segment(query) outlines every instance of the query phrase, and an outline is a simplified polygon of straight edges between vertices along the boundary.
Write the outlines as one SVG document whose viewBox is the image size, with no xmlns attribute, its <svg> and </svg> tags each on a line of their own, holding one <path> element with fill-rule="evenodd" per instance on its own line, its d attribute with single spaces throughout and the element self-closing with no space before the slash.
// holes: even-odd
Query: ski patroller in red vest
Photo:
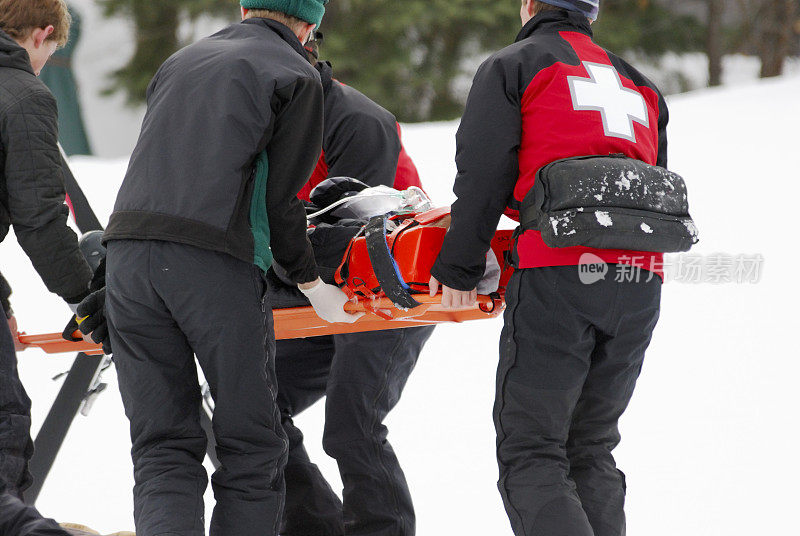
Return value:
<svg viewBox="0 0 800 536">
<path fill-rule="evenodd" d="M 394 181 L 394 188 L 401 191 L 413 186 L 422 188 L 418 171 L 413 161 L 407 153 L 401 143 L 401 148 L 398 160 L 397 169 Z M 318 163 L 310 179 L 299 193 L 298 197 L 304 201 L 308 201 L 312 190 L 323 181 L 328 178 L 328 166 L 325 159 L 325 154 L 323 150 L 320 156 Z M 402 137 L 400 124 L 397 124 L 398 136 Z"/>
<path fill-rule="evenodd" d="M 558 159 L 593 154 L 599 155 L 621 153 L 652 165 L 666 166 L 666 137 L 660 131 L 666 122 L 666 109 L 659 94 L 653 85 L 626 64 L 594 43 L 590 36 L 576 31 L 561 31 L 557 34 L 569 47 L 553 51 L 556 61 L 537 70 L 524 92 L 522 99 L 522 133 L 519 154 L 519 175 L 508 215 L 515 219 L 520 204 L 533 185 L 538 169 Z M 580 264 L 583 254 L 591 253 L 606 263 L 620 263 L 633 264 L 663 274 L 663 255 L 650 252 L 593 249 L 584 247 L 550 248 L 543 241 L 538 231 L 528 230 L 519 237 L 516 244 L 521 268 Z"/>
</svg>

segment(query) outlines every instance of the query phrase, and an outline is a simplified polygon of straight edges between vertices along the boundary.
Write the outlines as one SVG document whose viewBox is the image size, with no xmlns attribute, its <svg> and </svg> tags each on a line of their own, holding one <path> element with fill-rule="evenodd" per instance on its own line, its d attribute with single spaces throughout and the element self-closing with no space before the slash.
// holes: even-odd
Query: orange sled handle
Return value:
<svg viewBox="0 0 800 536">
<path fill-rule="evenodd" d="M 90 355 L 103 355 L 102 345 L 82 340 L 77 342 L 73 342 L 63 339 L 61 333 L 50 333 L 52 334 L 32 335 L 19 334 L 20 343 L 33 347 L 39 348 L 49 354 L 54 354 L 76 352 L 81 352 Z M 81 332 L 75 331 L 74 338 L 82 337 Z"/>
<path fill-rule="evenodd" d="M 414 297 L 421 305 L 408 311 L 398 310 L 388 298 L 372 299 L 364 299 L 346 304 L 345 311 L 352 313 L 363 312 L 368 313 L 353 324 L 329 324 L 318 317 L 312 307 L 305 307 L 273 310 L 276 340 L 281 340 L 337 334 L 377 331 L 411 327 L 485 319 L 499 316 L 506 306 L 501 295 L 497 294 L 490 296 L 479 295 L 474 307 L 459 309 L 446 309 L 441 306 L 441 294 L 431 297 L 426 294 L 419 294 Z M 101 345 L 85 341 L 71 342 L 63 339 L 61 333 L 52 333 L 39 335 L 19 335 L 20 342 L 26 345 L 39 348 L 49 354 L 81 352 L 91 355 L 99 355 L 103 354 Z M 80 333 L 76 331 L 75 336 L 79 337 Z"/>
</svg>

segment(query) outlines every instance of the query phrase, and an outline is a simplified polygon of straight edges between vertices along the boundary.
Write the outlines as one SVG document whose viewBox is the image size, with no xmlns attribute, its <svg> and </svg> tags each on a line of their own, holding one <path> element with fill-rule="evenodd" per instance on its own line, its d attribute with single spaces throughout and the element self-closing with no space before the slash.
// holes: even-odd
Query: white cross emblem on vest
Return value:
<svg viewBox="0 0 800 536">
<path fill-rule="evenodd" d="M 582 62 L 590 77 L 589 79 L 576 76 L 569 76 L 568 81 L 575 111 L 598 111 L 601 115 L 606 136 L 623 138 L 636 143 L 633 121 L 637 122 L 647 127 L 649 123 L 648 111 L 643 97 L 639 92 L 623 87 L 619 74 L 612 66 L 588 62 Z"/>
</svg>

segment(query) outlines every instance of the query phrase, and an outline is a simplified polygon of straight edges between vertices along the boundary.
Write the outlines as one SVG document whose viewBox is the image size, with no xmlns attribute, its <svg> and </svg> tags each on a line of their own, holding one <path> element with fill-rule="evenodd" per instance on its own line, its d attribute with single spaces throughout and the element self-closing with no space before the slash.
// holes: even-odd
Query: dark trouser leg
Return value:
<svg viewBox="0 0 800 536">
<path fill-rule="evenodd" d="M 45 518 L 34 508 L 23 503 L 17 498 L 2 490 L 2 484 L 0 484 L 0 533 L 4 536 L 69 536 L 67 532 L 58 525 L 54 520 Z"/>
<path fill-rule="evenodd" d="M 207 476 L 202 464 L 206 441 L 199 422 L 200 394 L 192 349 L 164 303 L 153 288 L 150 278 L 150 242 L 111 242 L 108 249 L 107 266 L 107 311 L 120 391 L 130 423 L 135 482 L 134 493 L 134 514 L 138 536 L 153 536 L 164 534 L 187 536 L 201 536 L 204 532 L 202 495 L 207 485 Z"/>
<path fill-rule="evenodd" d="M 211 522 L 211 534 L 217 536 L 261 536 L 277 534 L 284 503 L 284 474 L 288 443 L 282 428 L 276 399 L 275 344 L 272 311 L 266 299 L 266 285 L 259 268 L 229 256 L 180 245 L 164 243 L 159 256 L 162 265 L 172 262 L 159 287 L 194 351 L 209 385 L 215 404 L 213 427 L 217 445 L 217 455 L 221 464 L 211 478 L 216 504 Z M 187 293 L 184 280 L 192 291 Z"/>
<path fill-rule="evenodd" d="M 581 502 L 596 536 L 625 536 L 625 517 L 624 513 L 625 485 L 624 474 L 616 468 L 612 452 L 620 440 L 618 421 L 630 401 L 652 333 L 659 316 L 660 282 L 657 278 L 648 283 L 632 282 L 620 283 L 616 306 L 617 314 L 606 332 L 598 333 L 595 351 L 592 356 L 592 364 L 574 414 L 567 447 L 567 454 L 570 461 L 570 478 L 576 483 Z"/>
<path fill-rule="evenodd" d="M 13 339 L 4 315 L 0 314 L 0 483 L 4 484 L 9 494 L 21 498 L 21 493 L 31 484 L 31 477 L 28 471 L 28 464 L 33 452 L 33 443 L 30 437 L 31 416 L 30 418 L 31 403 L 20 380 L 17 368 L 17 362 Z"/>
<path fill-rule="evenodd" d="M 568 478 L 569 464 L 566 454 L 566 445 L 571 417 L 589 367 L 589 360 L 594 344 L 594 331 L 589 323 L 577 315 L 560 295 L 558 274 L 551 268 L 518 270 L 510 281 L 506 296 L 505 326 L 501 338 L 496 400 L 494 413 L 497 433 L 497 451 L 500 474 L 498 485 L 514 532 L 517 536 L 594 536 L 572 481 Z"/>
<path fill-rule="evenodd" d="M 111 243 L 109 250 L 109 317 L 113 324 L 119 321 L 113 310 L 127 307 L 128 327 L 114 326 L 112 340 L 128 359 L 120 372 L 121 389 L 132 424 L 137 482 L 135 495 L 138 533 L 144 536 L 163 534 L 202 534 L 202 495 L 206 482 L 201 463 L 206 443 L 198 421 L 200 397 L 191 350 L 197 356 L 215 399 L 214 429 L 221 466 L 211 479 L 217 501 L 210 529 L 217 536 L 253 536 L 276 535 L 283 504 L 283 470 L 287 447 L 275 401 L 274 342 L 270 309 L 262 300 L 265 285 L 256 268 L 233 257 L 178 244 L 162 242 Z M 168 318 L 151 305 L 152 315 L 142 317 L 141 302 L 148 299 L 141 293 L 149 287 L 155 303 L 170 314 Z M 114 289 L 144 276 L 145 282 L 126 296 L 114 296 Z M 114 274 L 125 265 L 127 281 Z M 143 258 L 147 265 L 134 267 Z M 185 335 L 181 344 L 177 333 Z M 185 363 L 187 351 L 191 364 Z"/>
<path fill-rule="evenodd" d="M 610 450 L 619 440 L 616 423 L 629 400 L 657 316 L 660 282 L 618 283 L 610 277 L 593 285 L 580 284 L 577 267 L 552 267 L 520 270 L 512 277 L 506 297 L 508 304 L 501 346 L 495 419 L 498 436 L 499 487 L 515 533 L 519 536 L 600 536 L 624 534 L 623 500 L 624 488 L 621 474 L 616 472 Z M 603 453 L 593 442 L 602 441 Z M 606 531 L 613 525 L 616 531 Z"/>
<path fill-rule="evenodd" d="M 341 536 L 345 533 L 342 521 L 342 504 L 315 464 L 311 462 L 303 444 L 303 434 L 293 423 L 292 418 L 302 412 L 324 396 L 335 348 L 332 336 L 305 339 L 277 341 L 276 368 L 279 388 L 278 403 L 282 418 L 282 424 L 289 441 L 289 454 L 285 471 L 286 497 L 282 527 L 280 532 L 282 536 Z"/>
<path fill-rule="evenodd" d="M 324 450 L 337 461 L 344 486 L 343 496 L 345 533 L 349 535 L 370 536 L 412 536 L 415 530 L 414 510 L 407 484 L 399 463 L 387 439 L 387 428 L 381 423 L 397 402 L 424 344 L 430 336 L 433 328 L 420 328 L 335 336 L 336 351 L 327 388 L 326 419 L 323 441 Z"/>
</svg>

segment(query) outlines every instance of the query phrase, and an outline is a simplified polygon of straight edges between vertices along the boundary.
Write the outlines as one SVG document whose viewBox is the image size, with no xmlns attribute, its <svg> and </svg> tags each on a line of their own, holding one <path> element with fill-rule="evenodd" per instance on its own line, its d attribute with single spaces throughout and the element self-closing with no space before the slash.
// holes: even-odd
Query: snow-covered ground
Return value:
<svg viewBox="0 0 800 536">
<path fill-rule="evenodd" d="M 662 315 L 634 399 L 622 423 L 623 442 L 616 452 L 619 465 L 627 473 L 629 534 L 653 536 L 726 536 L 794 533 L 800 467 L 792 461 L 800 437 L 794 413 L 800 405 L 797 384 L 800 368 L 796 337 L 798 286 L 795 274 L 800 258 L 789 237 L 797 222 L 790 203 L 800 197 L 796 157 L 800 109 L 800 77 L 789 77 L 740 87 L 701 91 L 671 98 L 670 167 L 687 177 L 693 213 L 702 233 L 697 253 L 762 254 L 765 260 L 760 284 L 669 284 L 664 287 Z M 404 465 L 417 507 L 419 534 L 510 535 L 510 530 L 495 485 L 497 475 L 491 415 L 500 320 L 439 327 L 423 354 L 399 405 L 389 419 L 390 439 Z M 59 519 L 89 524 L 104 531 L 132 528 L 131 493 L 132 480 L 126 422 L 111 369 L 104 377 L 112 386 L 100 397 L 89 417 L 78 417 L 39 500 L 40 510 Z M 70 313 L 64 304 L 48 294 L 11 237 L 0 246 L 1 269 L 15 288 L 13 303 L 22 327 L 29 332 L 60 331 Z M 406 147 L 420 168 L 426 188 L 441 205 L 450 202 L 456 122 L 405 126 Z M 38 429 L 60 385 L 49 378 L 69 367 L 72 356 L 48 356 L 29 350 L 19 355 L 21 376 L 34 402 L 34 430 Z M 82 158 L 73 160 L 74 170 L 103 220 L 108 216 L 127 162 Z M 306 434 L 309 452 L 337 488 L 340 484 L 335 465 L 320 449 L 323 409 L 318 405 L 296 420 Z M 209 491 L 206 505 L 214 505 Z"/>
</svg>

